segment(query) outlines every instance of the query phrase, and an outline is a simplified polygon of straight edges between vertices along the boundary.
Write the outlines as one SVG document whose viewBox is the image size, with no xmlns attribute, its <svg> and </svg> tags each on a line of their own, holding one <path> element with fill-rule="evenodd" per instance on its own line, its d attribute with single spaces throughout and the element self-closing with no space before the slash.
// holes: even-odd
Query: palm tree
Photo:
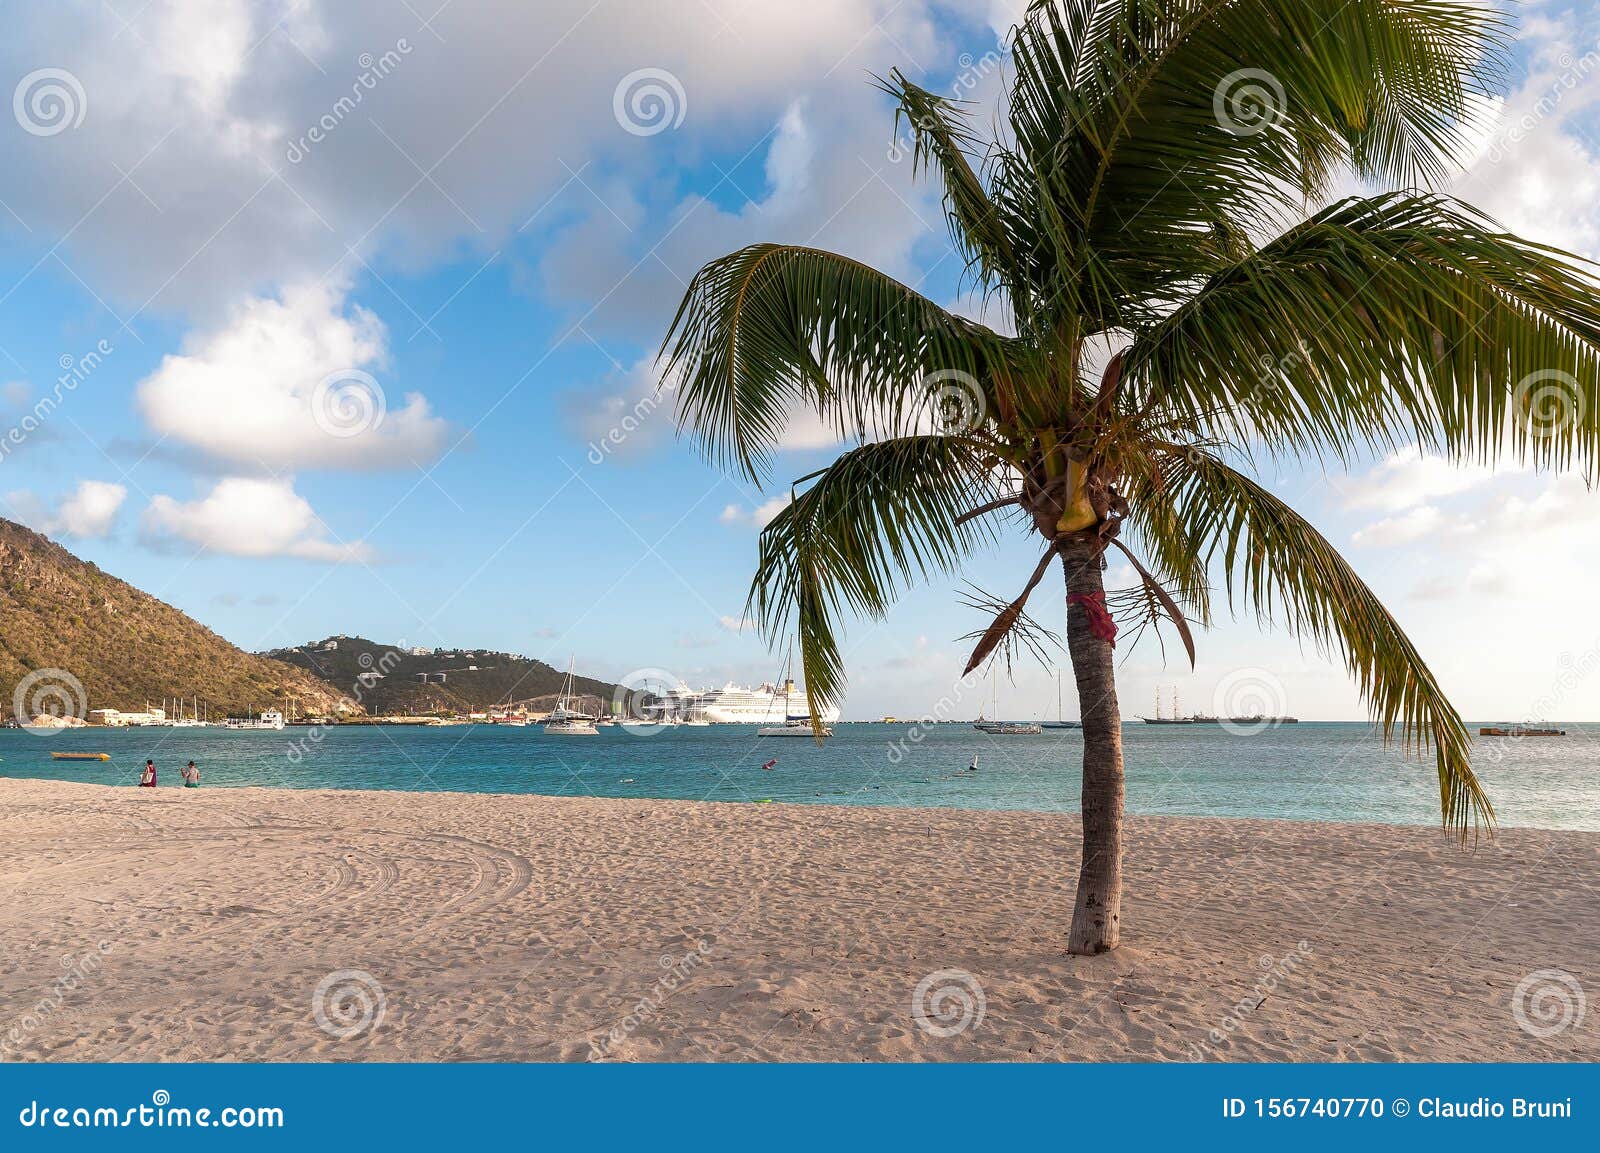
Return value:
<svg viewBox="0 0 1600 1153">
<path fill-rule="evenodd" d="M 1144 583 L 1131 594 L 1175 625 L 1194 660 L 1186 619 L 1211 624 L 1211 573 L 1223 576 L 1228 598 L 1342 656 L 1384 736 L 1435 762 L 1444 827 L 1460 836 L 1493 826 L 1493 808 L 1469 765 L 1469 733 L 1399 624 L 1324 537 L 1247 471 L 1253 457 L 1342 465 L 1410 442 L 1459 462 L 1511 455 L 1542 467 L 1593 466 L 1600 434 L 1600 280 L 1577 257 L 1512 236 L 1472 207 L 1430 192 L 1467 148 L 1499 77 L 1508 31 L 1501 17 L 1465 0 L 1037 0 L 1012 34 L 1009 91 L 994 143 L 979 141 L 964 106 L 919 87 L 897 70 L 881 81 L 914 137 L 914 167 L 934 176 L 970 281 L 1007 321 L 1002 332 L 949 312 L 904 284 L 842 255 L 794 245 L 756 244 L 708 264 L 694 277 L 663 346 L 664 376 L 678 384 L 678 419 L 713 460 L 760 482 L 792 408 L 809 405 L 862 443 L 796 485 L 792 502 L 762 533 L 750 607 L 771 635 L 797 625 L 813 713 L 842 695 L 841 616 L 883 614 L 906 582 L 950 572 L 1008 523 L 1038 533 L 1045 551 L 1019 597 L 1004 606 L 973 652 L 971 669 L 1027 626 L 1025 599 L 1058 559 L 1068 591 L 1067 638 L 1083 720 L 1082 860 L 1068 949 L 1083 955 L 1118 945 L 1122 886 L 1123 761 L 1113 662 L 1115 629 L 1101 576 L 1108 548 L 1126 551 Z M 1332 200 L 1337 183 L 1354 175 L 1375 192 Z"/>
</svg>

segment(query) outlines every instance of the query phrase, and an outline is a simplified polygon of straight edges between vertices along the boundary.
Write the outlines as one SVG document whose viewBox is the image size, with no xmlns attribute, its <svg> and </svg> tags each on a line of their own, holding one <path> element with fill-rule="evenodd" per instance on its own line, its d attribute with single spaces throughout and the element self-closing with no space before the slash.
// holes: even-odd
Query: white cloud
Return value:
<svg viewBox="0 0 1600 1153">
<path fill-rule="evenodd" d="M 1535 477 L 1513 471 L 1481 484 L 1471 499 L 1445 509 L 1433 504 L 1419 505 L 1358 530 L 1351 536 L 1354 544 L 1369 547 L 1391 547 L 1428 539 L 1431 551 L 1452 548 L 1469 550 L 1475 557 L 1506 546 L 1525 547 L 1538 540 L 1570 541 L 1587 546 L 1600 528 L 1600 493 L 1589 487 L 1580 475 L 1573 473 Z"/>
<path fill-rule="evenodd" d="M 1487 481 L 1506 468 L 1494 469 L 1474 464 L 1458 465 L 1437 457 L 1424 456 L 1415 447 L 1395 452 L 1362 476 L 1351 478 L 1335 478 L 1331 481 L 1341 493 L 1346 507 L 1353 509 L 1373 508 L 1389 511 L 1397 511 L 1466 491 Z"/>
<path fill-rule="evenodd" d="M 4 493 L 4 502 L 15 518 L 49 536 L 86 539 L 107 537 L 115 523 L 116 517 L 126 497 L 126 489 L 123 485 L 83 479 L 70 494 L 51 505 L 31 491 L 20 490 Z"/>
<path fill-rule="evenodd" d="M 674 430 L 675 381 L 664 382 L 653 356 L 644 358 L 597 384 L 563 394 L 560 404 L 569 429 L 588 443 L 588 459 L 596 465 L 607 459 L 629 459 L 639 457 L 672 437 Z"/>
<path fill-rule="evenodd" d="M 308 502 L 294 491 L 292 481 L 229 477 L 218 482 L 209 494 L 195 501 L 181 502 L 167 495 L 156 495 L 144 514 L 142 528 L 147 541 L 157 545 L 180 541 L 208 551 L 242 557 L 286 556 L 337 563 L 371 560 L 373 552 L 365 542 L 335 542 Z"/>
<path fill-rule="evenodd" d="M 1600 253 L 1600 160 L 1574 120 L 1591 115 L 1600 99 L 1600 55 L 1592 50 L 1580 56 L 1563 38 L 1571 32 L 1548 20 L 1531 19 L 1523 27 L 1519 40 L 1533 49 L 1530 72 L 1521 87 L 1494 105 L 1494 116 L 1466 170 L 1451 191 L 1492 215 L 1515 233 L 1592 257 Z"/>
<path fill-rule="evenodd" d="M 70 537 L 97 538 L 107 536 L 127 496 L 126 486 L 102 481 L 84 480 L 79 483 L 73 494 L 64 501 L 52 522 L 51 532 Z"/>
<path fill-rule="evenodd" d="M 221 326 L 186 340 L 183 353 L 169 356 L 138 386 L 138 402 L 149 427 L 229 465 L 274 470 L 309 467 L 359 469 L 402 467 L 430 463 L 443 449 L 448 428 L 420 394 L 407 393 L 400 404 L 391 403 L 367 368 L 382 366 L 387 350 L 383 324 L 366 309 L 345 306 L 342 291 L 322 283 L 286 290 L 280 299 L 253 297 L 237 307 Z"/>
<path fill-rule="evenodd" d="M 736 634 L 754 630 L 758 627 L 757 623 L 745 617 L 721 616 L 718 622 L 722 629 Z"/>
<path fill-rule="evenodd" d="M 318 277 L 345 261 L 383 251 L 408 271 L 460 256 L 463 246 L 487 255 L 524 228 L 546 229 L 614 175 L 659 172 L 663 155 L 748 147 L 752 132 L 780 118 L 797 122 L 771 173 L 794 189 L 816 174 L 806 147 L 834 151 L 835 135 L 811 111 L 846 92 L 856 119 L 869 107 L 878 158 L 890 128 L 864 74 L 898 64 L 936 66 L 954 51 L 938 42 L 930 0 L 716 0 L 691 13 L 651 0 L 543 0 L 538 4 L 491 0 L 439 9 L 426 27 L 408 6 L 336 3 L 332 0 L 217 0 L 200 6 L 157 0 L 111 17 L 100 6 L 34 5 L 12 14 L 0 53 L 0 75 L 18 79 L 46 61 L 75 75 L 85 94 L 86 114 L 75 128 L 47 138 L 9 136 L 7 203 L 37 236 L 70 236 L 63 257 L 105 297 L 159 310 L 206 311 L 250 292 Z M 643 67 L 667 70 L 687 97 L 681 126 L 649 139 L 628 133 L 615 120 L 613 93 L 622 77 Z M 357 82 L 388 51 L 397 62 L 368 87 Z M 335 125 L 293 161 L 295 146 L 329 118 Z M 549 216 L 538 211 L 563 189 L 573 197 Z M 819 223 L 840 201 L 818 195 Z M 852 150 L 849 159 L 858 187 L 868 175 Z"/>
<path fill-rule="evenodd" d="M 1360 547 L 1389 547 L 1411 543 L 1441 533 L 1444 519 L 1439 510 L 1432 506 L 1421 506 L 1396 516 L 1384 518 L 1354 533 L 1351 541 Z"/>
<path fill-rule="evenodd" d="M 766 159 L 766 173 L 771 192 L 766 204 L 767 209 L 785 210 L 799 203 L 809 190 L 813 168 L 816 158 L 816 145 L 807 122 L 804 101 L 796 100 L 788 106 L 780 120 Z"/>
<path fill-rule="evenodd" d="M 734 524 L 746 524 L 761 528 L 767 525 L 792 502 L 791 494 L 786 493 L 764 502 L 752 510 L 743 505 L 731 504 L 725 507 L 719 517 L 723 523 Z"/>
<path fill-rule="evenodd" d="M 1105 586 L 1110 589 L 1121 589 L 1137 587 L 1141 585 L 1141 579 L 1132 565 L 1124 562 L 1120 562 L 1111 566 L 1105 573 L 1103 579 Z"/>
<path fill-rule="evenodd" d="M 1448 600 L 1464 595 L 1483 597 L 1505 596 L 1513 589 L 1513 583 L 1509 574 L 1493 564 L 1481 563 L 1472 566 L 1464 575 L 1458 571 L 1447 574 L 1436 574 L 1417 583 L 1412 590 L 1411 597 L 1417 600 Z"/>
</svg>

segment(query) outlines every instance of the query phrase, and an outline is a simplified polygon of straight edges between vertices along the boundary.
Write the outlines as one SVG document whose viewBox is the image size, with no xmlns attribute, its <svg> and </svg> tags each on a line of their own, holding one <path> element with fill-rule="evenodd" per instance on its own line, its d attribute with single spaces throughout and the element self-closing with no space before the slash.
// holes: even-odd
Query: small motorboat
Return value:
<svg viewBox="0 0 1600 1153">
<path fill-rule="evenodd" d="M 103 752 L 52 752 L 51 756 L 53 760 L 74 761 L 97 761 L 102 762 L 111 760 L 111 754 Z"/>
</svg>

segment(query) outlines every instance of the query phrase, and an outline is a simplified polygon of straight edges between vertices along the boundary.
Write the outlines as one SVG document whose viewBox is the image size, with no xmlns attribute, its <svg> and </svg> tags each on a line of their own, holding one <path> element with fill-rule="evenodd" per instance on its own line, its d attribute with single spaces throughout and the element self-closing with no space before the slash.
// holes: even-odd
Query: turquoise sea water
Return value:
<svg viewBox="0 0 1600 1153">
<path fill-rule="evenodd" d="M 1077 811 L 1081 736 L 1074 730 L 997 738 L 958 724 L 928 726 L 842 723 L 823 748 L 806 739 L 760 738 L 744 726 L 656 728 L 641 736 L 617 727 L 589 737 L 547 736 L 540 727 L 343 728 L 245 732 L 210 729 L 91 730 L 40 736 L 17 730 L 0 731 L 0 775 L 134 785 L 145 757 L 156 759 L 161 787 L 179 787 L 178 769 L 190 758 L 200 763 L 206 788 L 245 786 L 531 793 L 553 795 Z M 1129 809 L 1141 813 L 1431 824 L 1438 820 L 1437 783 L 1432 768 L 1384 747 L 1365 723 L 1303 723 L 1241 736 L 1215 726 L 1124 727 Z M 1504 825 L 1600 830 L 1600 725 L 1573 725 L 1565 738 L 1478 739 L 1475 758 Z M 55 749 L 111 752 L 110 762 L 59 762 L 49 759 Z M 978 772 L 965 771 L 977 755 Z"/>
</svg>

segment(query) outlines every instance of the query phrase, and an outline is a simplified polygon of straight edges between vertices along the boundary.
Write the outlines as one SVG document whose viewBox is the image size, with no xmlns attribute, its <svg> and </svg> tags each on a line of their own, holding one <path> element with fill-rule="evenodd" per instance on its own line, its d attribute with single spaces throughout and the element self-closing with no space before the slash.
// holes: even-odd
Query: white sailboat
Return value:
<svg viewBox="0 0 1600 1153">
<path fill-rule="evenodd" d="M 1040 723 L 1032 722 L 998 721 L 998 684 L 997 671 L 991 663 L 991 679 L 994 690 L 994 698 L 993 705 L 996 719 L 985 719 L 980 715 L 979 719 L 974 723 L 973 728 L 991 735 L 1038 735 L 1043 731 Z"/>
<path fill-rule="evenodd" d="M 1061 670 L 1057 667 L 1055 674 L 1057 685 L 1057 718 L 1053 721 L 1047 720 L 1040 722 L 1042 729 L 1068 730 L 1081 728 L 1080 722 L 1064 720 L 1062 710 L 1062 682 Z"/>
<path fill-rule="evenodd" d="M 556 708 L 549 715 L 544 725 L 546 734 L 561 735 L 598 735 L 598 730 L 593 717 L 570 707 L 573 695 L 575 655 L 569 661 L 569 670 L 564 680 Z"/>
</svg>

